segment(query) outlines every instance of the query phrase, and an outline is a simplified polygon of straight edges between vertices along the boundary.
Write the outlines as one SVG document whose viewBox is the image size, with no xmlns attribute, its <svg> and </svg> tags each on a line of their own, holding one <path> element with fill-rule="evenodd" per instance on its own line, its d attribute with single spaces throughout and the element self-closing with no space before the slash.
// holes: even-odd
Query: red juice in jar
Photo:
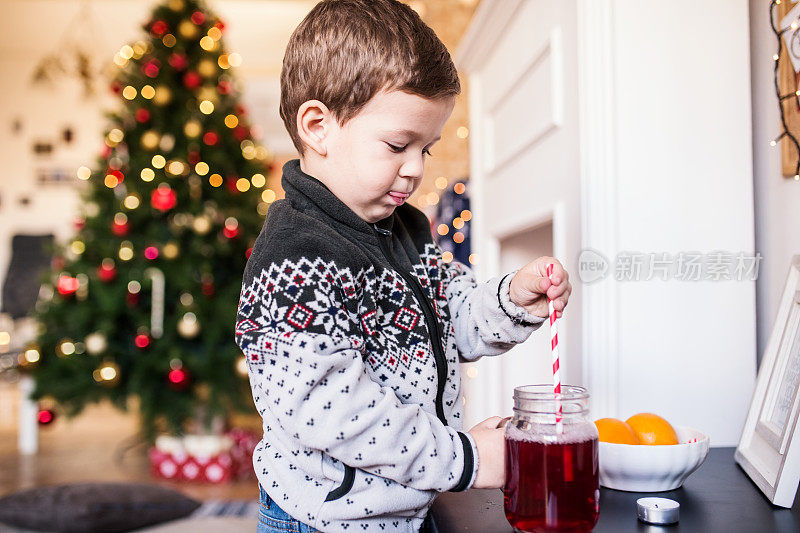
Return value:
<svg viewBox="0 0 800 533">
<path fill-rule="evenodd" d="M 563 435 L 536 435 L 509 427 L 506 432 L 506 477 L 504 487 L 504 503 L 506 518 L 517 531 L 542 533 L 567 532 L 590 532 L 597 522 L 599 511 L 598 439 L 595 435 L 577 428 L 573 430 L 565 424 Z"/>
</svg>

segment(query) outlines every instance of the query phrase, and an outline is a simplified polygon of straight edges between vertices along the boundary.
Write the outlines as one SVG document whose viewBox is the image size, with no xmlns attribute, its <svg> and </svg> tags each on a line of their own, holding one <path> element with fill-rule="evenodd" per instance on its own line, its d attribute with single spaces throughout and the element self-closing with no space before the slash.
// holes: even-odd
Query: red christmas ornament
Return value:
<svg viewBox="0 0 800 533">
<path fill-rule="evenodd" d="M 113 263 L 111 262 L 108 263 L 104 261 L 101 265 L 97 270 L 98 278 L 102 281 L 106 283 L 113 281 L 116 277 L 117 271 Z"/>
<path fill-rule="evenodd" d="M 204 295 L 204 296 L 209 297 L 213 296 L 215 291 L 215 288 L 213 282 L 203 282 L 201 286 L 201 290 Z"/>
<path fill-rule="evenodd" d="M 237 178 L 233 176 L 229 176 L 225 179 L 225 183 L 227 190 L 233 194 L 239 194 L 241 191 L 237 187 Z"/>
<path fill-rule="evenodd" d="M 190 17 L 192 21 L 193 22 L 197 25 L 202 25 L 205 20 L 205 15 L 203 12 L 199 11 L 195 11 Z"/>
<path fill-rule="evenodd" d="M 77 217 L 73 222 L 74 228 L 77 232 L 78 231 L 82 230 L 85 226 L 85 221 L 86 220 L 81 217 Z"/>
<path fill-rule="evenodd" d="M 37 416 L 38 423 L 41 425 L 48 425 L 53 422 L 55 418 L 55 412 L 51 409 L 39 409 Z"/>
<path fill-rule="evenodd" d="M 156 209 L 165 212 L 175 207 L 177 200 L 175 192 L 167 185 L 162 184 L 151 193 L 151 205 Z"/>
<path fill-rule="evenodd" d="M 217 91 L 222 95 L 226 95 L 230 93 L 231 91 L 231 85 L 228 81 L 224 80 L 223 80 L 218 83 L 217 87 Z"/>
<path fill-rule="evenodd" d="M 145 248 L 144 254 L 147 260 L 154 260 L 158 257 L 159 253 L 158 249 L 154 246 L 150 246 Z"/>
<path fill-rule="evenodd" d="M 193 71 L 187 71 L 183 77 L 183 83 L 186 88 L 190 89 L 194 89 L 200 86 L 202 82 L 202 78 L 197 72 Z"/>
<path fill-rule="evenodd" d="M 249 137 L 249 129 L 241 125 L 234 128 L 233 133 L 235 138 L 241 142 Z"/>
<path fill-rule="evenodd" d="M 51 264 L 51 269 L 55 271 L 58 271 L 64 268 L 65 262 L 64 258 L 62 256 L 56 255 L 52 257 Z"/>
<path fill-rule="evenodd" d="M 141 123 L 145 123 L 149 121 L 151 116 L 149 111 L 144 108 L 138 108 L 135 113 L 135 118 L 137 122 Z"/>
<path fill-rule="evenodd" d="M 77 279 L 73 277 L 65 275 L 59 277 L 57 284 L 57 289 L 60 294 L 64 296 L 69 296 L 75 293 L 79 287 L 79 283 Z"/>
<path fill-rule="evenodd" d="M 207 145 L 211 146 L 216 145 L 219 139 L 217 134 L 213 131 L 209 131 L 204 134 L 203 138 L 203 142 Z"/>
<path fill-rule="evenodd" d="M 188 65 L 188 58 L 185 54 L 176 52 L 170 55 L 168 59 L 169 64 L 174 68 L 179 71 L 184 70 Z"/>
<path fill-rule="evenodd" d="M 128 292 L 126 296 L 126 302 L 129 307 L 134 307 L 138 305 L 139 301 L 139 293 L 132 293 Z"/>
<path fill-rule="evenodd" d="M 149 336 L 143 333 L 137 335 L 134 339 L 134 343 L 138 348 L 143 349 L 147 348 L 150 344 L 151 341 Z"/>
<path fill-rule="evenodd" d="M 175 390 L 183 390 L 189 385 L 190 377 L 188 371 L 187 371 L 181 367 L 170 371 L 167 376 L 168 385 Z"/>
<path fill-rule="evenodd" d="M 223 230 L 223 232 L 224 236 L 230 239 L 237 237 L 239 235 L 239 231 L 238 226 L 236 227 L 230 227 L 226 226 Z"/>
<path fill-rule="evenodd" d="M 123 182 L 125 177 L 123 173 L 119 170 L 109 168 L 106 172 L 107 176 L 109 174 L 115 176 L 119 184 Z"/>
<path fill-rule="evenodd" d="M 221 20 L 217 20 L 214 25 L 217 28 L 221 31 L 224 31 L 225 25 Z"/>
<path fill-rule="evenodd" d="M 117 223 L 116 221 L 112 221 L 111 230 L 114 235 L 120 237 L 124 236 L 128 234 L 130 230 L 130 225 L 127 221 L 123 223 Z"/>
<path fill-rule="evenodd" d="M 200 160 L 200 156 L 199 152 L 195 150 L 192 150 L 188 152 L 187 157 L 187 162 L 191 165 L 193 166 L 197 164 Z"/>
<path fill-rule="evenodd" d="M 143 64 L 142 68 L 142 72 L 147 76 L 151 78 L 155 78 L 159 74 L 160 68 L 160 62 L 156 59 L 152 59 L 144 64 Z"/>
<path fill-rule="evenodd" d="M 158 20 L 153 22 L 150 29 L 151 33 L 156 36 L 160 36 L 164 34 L 167 30 L 168 26 L 166 22 L 162 20 Z"/>
</svg>

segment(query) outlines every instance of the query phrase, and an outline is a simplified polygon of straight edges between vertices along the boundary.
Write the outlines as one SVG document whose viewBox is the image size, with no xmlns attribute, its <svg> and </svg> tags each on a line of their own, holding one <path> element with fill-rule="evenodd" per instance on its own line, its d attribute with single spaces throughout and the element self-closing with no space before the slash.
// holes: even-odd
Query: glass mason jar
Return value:
<svg viewBox="0 0 800 533">
<path fill-rule="evenodd" d="M 559 396 L 554 393 L 553 384 L 520 386 L 514 389 L 514 416 L 505 429 L 505 455 L 506 475 L 503 489 L 505 514 L 515 531 L 544 533 L 557 532 L 590 532 L 596 524 L 599 512 L 598 430 L 588 416 L 588 393 L 584 387 L 564 385 Z M 558 403 L 561 407 L 561 424 L 557 423 Z"/>
</svg>

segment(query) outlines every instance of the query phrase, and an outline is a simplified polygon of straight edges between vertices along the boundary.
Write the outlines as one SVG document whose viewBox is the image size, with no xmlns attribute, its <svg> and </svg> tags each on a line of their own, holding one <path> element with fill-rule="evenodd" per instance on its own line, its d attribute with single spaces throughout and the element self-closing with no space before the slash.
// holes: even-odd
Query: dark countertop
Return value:
<svg viewBox="0 0 800 533">
<path fill-rule="evenodd" d="M 749 532 L 756 533 L 783 532 L 800 533 L 800 495 L 796 497 L 792 509 L 774 508 L 734 460 L 734 447 L 710 449 L 708 457 L 702 466 L 688 478 L 682 487 L 676 490 L 656 493 L 634 493 L 601 488 L 599 520 L 594 530 L 598 533 L 625 533 L 629 532 L 666 533 L 689 532 L 712 533 L 721 532 L 728 533 Z M 497 489 L 474 489 L 461 493 L 444 493 L 439 496 L 432 509 L 439 533 L 469 532 L 482 533 L 509 533 L 514 531 L 505 519 L 502 490 Z M 636 499 L 646 496 L 664 497 L 680 502 L 680 522 L 671 526 L 653 526 L 637 520 Z"/>
</svg>

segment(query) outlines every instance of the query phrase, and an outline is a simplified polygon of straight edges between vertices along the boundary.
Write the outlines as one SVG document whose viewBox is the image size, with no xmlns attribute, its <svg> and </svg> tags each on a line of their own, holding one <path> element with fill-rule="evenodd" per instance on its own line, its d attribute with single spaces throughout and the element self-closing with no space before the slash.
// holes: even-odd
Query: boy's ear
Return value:
<svg viewBox="0 0 800 533">
<path fill-rule="evenodd" d="M 327 152 L 326 140 L 329 132 L 331 122 L 334 118 L 326 105 L 318 100 L 310 100 L 305 102 L 299 107 L 297 115 L 297 126 L 298 134 L 305 145 L 322 156 L 326 156 Z"/>
</svg>

